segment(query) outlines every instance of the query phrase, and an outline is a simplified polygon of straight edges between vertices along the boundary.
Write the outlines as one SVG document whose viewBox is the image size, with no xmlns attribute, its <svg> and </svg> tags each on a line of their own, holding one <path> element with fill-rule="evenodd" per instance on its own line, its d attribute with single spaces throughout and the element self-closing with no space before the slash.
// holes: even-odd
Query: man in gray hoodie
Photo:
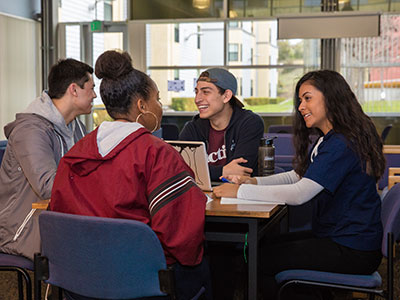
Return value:
<svg viewBox="0 0 400 300">
<path fill-rule="evenodd" d="M 60 159 L 76 142 L 86 134 L 86 128 L 76 117 L 81 114 L 90 114 L 92 106 L 92 102 L 96 95 L 92 76 L 93 68 L 86 64 L 73 59 L 65 59 L 60 61 L 51 68 L 48 78 L 49 91 L 42 91 L 41 96 L 36 99 L 21 113 L 16 114 L 16 120 L 6 125 L 4 129 L 8 142 L 0 170 L 0 252 L 24 256 L 33 260 L 34 253 L 40 251 L 40 239 L 38 223 L 38 216 L 39 212 L 32 208 L 32 203 L 50 198 L 53 182 Z"/>
</svg>

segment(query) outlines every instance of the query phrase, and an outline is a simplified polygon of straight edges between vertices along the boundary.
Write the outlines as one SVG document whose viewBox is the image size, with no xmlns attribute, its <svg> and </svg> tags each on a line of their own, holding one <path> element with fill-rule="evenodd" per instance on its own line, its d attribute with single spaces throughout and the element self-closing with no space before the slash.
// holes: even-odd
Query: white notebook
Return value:
<svg viewBox="0 0 400 300">
<path fill-rule="evenodd" d="M 222 197 L 220 203 L 223 204 L 254 204 L 256 205 L 265 204 L 284 205 L 284 203 L 270 202 L 268 201 L 252 200 L 238 198 L 234 198 Z"/>
</svg>

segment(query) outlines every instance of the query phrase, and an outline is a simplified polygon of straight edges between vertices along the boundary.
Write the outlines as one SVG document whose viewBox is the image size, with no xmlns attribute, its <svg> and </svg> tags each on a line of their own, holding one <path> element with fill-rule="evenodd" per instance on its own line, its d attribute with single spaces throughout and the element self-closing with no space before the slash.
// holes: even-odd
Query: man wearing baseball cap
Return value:
<svg viewBox="0 0 400 300">
<path fill-rule="evenodd" d="M 231 175 L 257 175 L 258 146 L 264 132 L 264 123 L 260 116 L 248 110 L 243 109 L 243 105 L 241 101 L 236 98 L 237 82 L 233 74 L 222 68 L 210 68 L 200 74 L 195 90 L 195 102 L 198 108 L 199 112 L 192 120 L 186 124 L 179 136 L 180 140 L 185 140 L 202 141 L 206 143 L 211 178 L 214 182 L 222 176 Z"/>
</svg>

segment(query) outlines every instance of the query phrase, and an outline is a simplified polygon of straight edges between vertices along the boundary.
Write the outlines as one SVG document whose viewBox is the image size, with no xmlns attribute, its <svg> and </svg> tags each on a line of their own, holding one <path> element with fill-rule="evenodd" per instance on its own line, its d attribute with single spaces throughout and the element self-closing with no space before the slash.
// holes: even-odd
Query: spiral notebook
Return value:
<svg viewBox="0 0 400 300">
<path fill-rule="evenodd" d="M 209 172 L 208 161 L 206 150 L 204 142 L 196 141 L 178 141 L 166 140 L 166 142 L 176 149 L 180 153 L 184 160 L 190 167 L 195 175 L 195 180 L 198 186 L 204 191 L 212 191 L 211 181 Z"/>
</svg>

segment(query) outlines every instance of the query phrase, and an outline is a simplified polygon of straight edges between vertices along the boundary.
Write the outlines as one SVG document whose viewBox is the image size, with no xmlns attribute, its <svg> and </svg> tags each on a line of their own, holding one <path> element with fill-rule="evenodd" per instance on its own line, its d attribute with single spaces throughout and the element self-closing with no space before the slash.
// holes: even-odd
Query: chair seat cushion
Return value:
<svg viewBox="0 0 400 300">
<path fill-rule="evenodd" d="M 25 257 L 14 255 L 4 253 L 0 253 L 0 266 L 7 267 L 19 267 L 30 270 L 33 270 L 33 262 Z"/>
<path fill-rule="evenodd" d="M 370 275 L 357 275 L 336 273 L 316 271 L 308 270 L 294 269 L 280 272 L 275 277 L 276 281 L 280 283 L 291 280 L 303 280 L 317 282 L 354 286 L 368 288 L 375 288 L 381 286 L 382 282 L 381 277 L 377 271 Z"/>
</svg>

